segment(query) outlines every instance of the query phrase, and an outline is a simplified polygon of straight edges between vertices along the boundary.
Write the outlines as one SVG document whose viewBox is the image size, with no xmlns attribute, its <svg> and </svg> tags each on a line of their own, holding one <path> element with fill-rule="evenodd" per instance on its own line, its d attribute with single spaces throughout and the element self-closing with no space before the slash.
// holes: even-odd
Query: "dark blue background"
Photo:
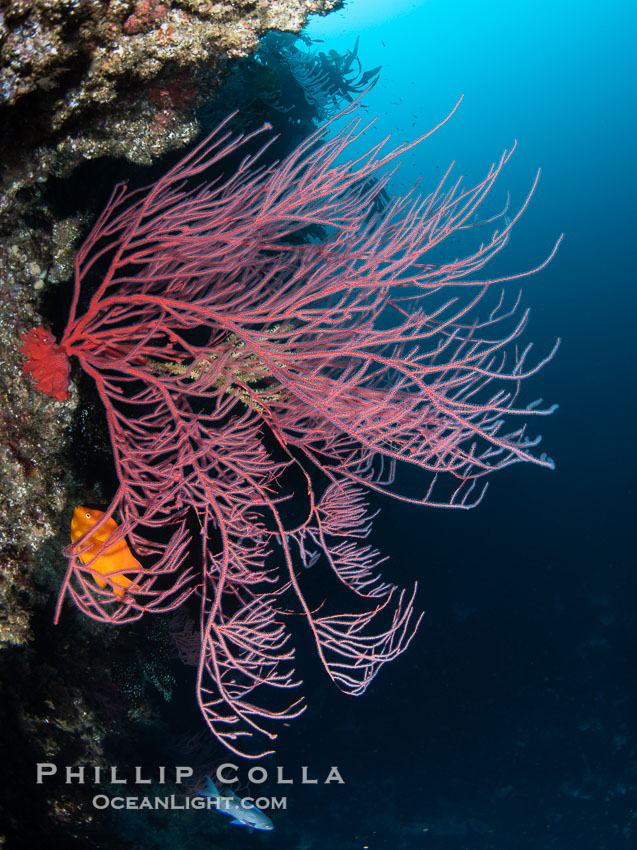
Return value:
<svg viewBox="0 0 637 850">
<path fill-rule="evenodd" d="M 507 247 L 490 267 L 490 274 L 521 271 L 543 259 L 562 230 L 566 239 L 548 269 L 524 282 L 524 303 L 533 309 L 527 336 L 544 353 L 557 335 L 563 342 L 556 359 L 525 389 L 527 401 L 539 395 L 561 407 L 553 417 L 531 423 L 557 467 L 554 473 L 522 464 L 493 476 L 485 501 L 473 513 L 418 509 L 387 501 L 377 522 L 377 541 L 393 557 L 385 573 L 406 586 L 418 578 L 425 619 L 407 654 L 383 670 L 363 699 L 335 695 L 310 664 L 303 669 L 311 704 L 283 739 L 277 761 L 282 764 L 339 765 L 347 782 L 342 788 L 288 790 L 289 813 L 277 817 L 277 836 L 260 839 L 297 846 L 353 848 L 462 848 L 592 850 L 633 847 L 637 834 L 637 629 L 634 545 L 635 301 L 635 123 L 634 6 L 630 3 L 454 1 L 391 4 L 360 1 L 309 28 L 310 35 L 326 39 L 321 49 L 350 47 L 359 32 L 363 68 L 383 64 L 381 81 L 365 99 L 369 115 L 379 117 L 370 140 L 390 134 L 399 143 L 435 125 L 464 92 L 464 102 L 452 120 L 406 159 L 392 186 L 399 192 L 420 176 L 429 190 L 452 159 L 468 181 L 476 180 L 515 138 L 519 147 L 495 188 L 491 211 L 495 211 L 510 188 L 513 208 L 522 202 L 538 167 L 543 168 L 539 188 Z"/>
</svg>

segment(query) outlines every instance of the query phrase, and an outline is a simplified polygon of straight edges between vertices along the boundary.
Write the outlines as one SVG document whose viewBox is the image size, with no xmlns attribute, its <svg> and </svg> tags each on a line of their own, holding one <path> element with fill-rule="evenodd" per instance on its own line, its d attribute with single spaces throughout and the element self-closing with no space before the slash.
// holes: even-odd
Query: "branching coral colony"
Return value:
<svg viewBox="0 0 637 850">
<path fill-rule="evenodd" d="M 296 685 L 287 619 L 292 610 L 304 616 L 327 674 L 344 692 L 361 695 L 382 665 L 406 649 L 418 624 L 413 592 L 400 589 L 379 577 L 380 553 L 366 543 L 372 519 L 363 494 L 369 489 L 417 504 L 470 508 L 481 499 L 485 474 L 523 460 L 552 467 L 522 426 L 506 427 L 508 416 L 548 415 L 553 408 L 517 404 L 519 385 L 552 357 L 533 364 L 515 344 L 526 323 L 526 312 L 502 332 L 513 313 L 498 298 L 496 309 L 479 316 L 487 290 L 531 272 L 495 279 L 477 279 L 477 272 L 502 248 L 525 207 L 473 253 L 448 263 L 428 262 L 427 252 L 468 227 L 511 153 L 507 151 L 476 187 L 449 186 L 449 175 L 426 197 L 412 193 L 378 204 L 389 178 L 387 167 L 416 142 L 384 153 L 384 142 L 348 161 L 344 158 L 363 131 L 353 105 L 342 113 L 350 122 L 328 138 L 335 122 L 329 122 L 278 165 L 261 165 L 265 147 L 222 176 L 223 161 L 263 131 L 233 139 L 225 122 L 153 186 L 132 193 L 119 184 L 76 259 L 75 288 L 68 325 L 56 354 L 74 355 L 94 381 L 106 410 L 119 484 L 114 500 L 92 529 L 96 535 L 114 515 L 119 521 L 93 557 L 85 555 L 94 543 L 88 533 L 72 545 L 55 618 L 67 593 L 90 618 L 115 625 L 179 607 L 193 592 L 200 599 L 200 649 L 196 696 L 207 725 L 223 744 L 238 755 L 257 758 L 270 751 L 275 722 L 297 717 L 304 705 L 287 692 Z M 100 555 L 126 537 L 139 560 L 137 573 L 110 572 L 96 567 Z M 411 465 L 427 477 L 420 497 L 399 494 L 393 477 L 397 464 Z M 81 314 L 82 286 L 106 263 L 109 267 Z M 351 614 L 330 609 L 330 573 L 339 601 L 346 590 L 351 596 Z M 216 178 L 206 184 L 196 180 L 213 167 Z M 456 482 L 441 497 L 441 482 Z"/>
</svg>

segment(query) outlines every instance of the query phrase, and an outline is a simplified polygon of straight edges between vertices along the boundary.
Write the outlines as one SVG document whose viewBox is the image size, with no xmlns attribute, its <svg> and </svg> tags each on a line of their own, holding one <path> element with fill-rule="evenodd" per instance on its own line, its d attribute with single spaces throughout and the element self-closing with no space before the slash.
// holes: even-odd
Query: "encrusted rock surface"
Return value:
<svg viewBox="0 0 637 850">
<path fill-rule="evenodd" d="M 270 29 L 299 32 L 311 13 L 324 13 L 339 5 L 342 0 L 235 0 L 215 3 L 208 0 L 0 0 L 0 144 L 3 150 L 4 172 L 0 181 L 0 224 L 33 204 L 33 188 L 51 173 L 68 174 L 80 161 L 101 156 L 125 157 L 134 162 L 146 165 L 163 152 L 183 146 L 194 138 L 198 129 L 194 111 L 197 104 L 208 99 L 222 79 L 229 59 L 245 56 L 257 49 L 259 36 Z"/>
<path fill-rule="evenodd" d="M 157 664 L 152 669 L 130 650 L 141 634 L 99 627 L 66 605 L 62 625 L 52 627 L 53 606 L 65 564 L 61 551 L 68 542 L 68 526 L 74 505 L 109 498 L 75 476 L 69 445 L 87 427 L 83 450 L 94 465 L 107 440 L 105 427 L 91 427 L 91 409 L 72 380 L 68 400 L 57 401 L 44 395 L 24 371 L 19 337 L 32 327 L 48 323 L 42 304 L 67 300 L 75 252 L 90 223 L 82 208 L 62 216 L 51 211 L 42 188 L 51 176 L 66 177 L 83 161 L 102 157 L 123 158 L 142 166 L 194 139 L 199 130 L 195 109 L 212 96 L 227 72 L 228 61 L 256 51 L 260 35 L 272 28 L 298 32 L 311 13 L 324 13 L 342 4 L 340 0 L 236 0 L 230 3 L 201 0 L 0 0 L 0 359 L 0 720 L 8 736 L 0 751 L 5 764 L 20 759 L 23 769 L 7 799 L 0 799 L 0 821 L 7 825 L 7 840 L 12 847 L 19 821 L 51 847 L 63 846 L 124 847 L 122 841 L 109 842 L 99 831 L 99 820 L 81 793 L 62 785 L 47 792 L 35 788 L 30 771 L 36 761 L 59 759 L 63 764 L 92 763 L 113 758 L 104 747 L 106 734 L 125 742 L 123 723 L 155 722 L 160 702 L 170 699 L 173 680 L 163 666 L 167 651 L 155 646 L 161 623 L 149 626 Z M 138 691 L 128 688 L 128 681 L 140 683 Z"/>
<path fill-rule="evenodd" d="M 63 462 L 78 393 L 73 388 L 67 402 L 54 401 L 38 391 L 22 369 L 19 335 L 40 322 L 39 297 L 72 276 L 74 253 L 89 221 L 82 213 L 59 220 L 47 207 L 41 188 L 51 175 L 68 175 L 79 162 L 103 156 L 122 157 L 139 164 L 149 164 L 166 150 L 183 146 L 197 134 L 196 106 L 210 97 L 225 74 L 228 60 L 256 51 L 259 36 L 271 28 L 298 32 L 311 13 L 324 13 L 341 4 L 339 0 L 238 0 L 229 3 L 204 0 L 0 0 L 0 141 L 3 167 L 0 173 L 0 354 L 4 365 L 0 375 L 0 414 L 3 426 L 0 441 L 0 645 L 24 644 L 30 637 L 29 610 L 34 591 L 31 576 L 37 551 L 60 530 L 59 518 L 71 485 Z"/>
<path fill-rule="evenodd" d="M 33 574 L 43 544 L 56 534 L 69 482 L 63 454 L 66 439 L 77 401 L 76 391 L 72 389 L 67 402 L 55 401 L 37 390 L 32 381 L 24 376 L 18 342 L 20 334 L 39 322 L 36 310 L 39 293 L 44 286 L 48 269 L 68 274 L 67 239 L 74 228 L 71 222 L 60 223 L 47 236 L 45 232 L 37 233 L 25 225 L 0 239 L 0 355 L 3 363 L 0 372 L 0 586 L 0 646 L 26 643 L 30 635 L 29 610 L 38 597 Z M 46 584 L 41 573 L 37 576 L 40 586 Z"/>
</svg>

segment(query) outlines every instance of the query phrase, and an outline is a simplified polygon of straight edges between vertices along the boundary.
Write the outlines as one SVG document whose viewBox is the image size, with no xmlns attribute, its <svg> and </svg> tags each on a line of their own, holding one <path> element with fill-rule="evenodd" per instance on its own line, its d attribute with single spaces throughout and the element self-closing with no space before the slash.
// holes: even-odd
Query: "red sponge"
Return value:
<svg viewBox="0 0 637 850">
<path fill-rule="evenodd" d="M 70 366 L 67 356 L 56 342 L 54 337 L 47 329 L 40 327 L 35 327 L 21 335 L 22 344 L 20 349 L 25 358 L 23 366 L 23 372 L 32 374 L 38 389 L 59 401 L 67 400 Z"/>
</svg>

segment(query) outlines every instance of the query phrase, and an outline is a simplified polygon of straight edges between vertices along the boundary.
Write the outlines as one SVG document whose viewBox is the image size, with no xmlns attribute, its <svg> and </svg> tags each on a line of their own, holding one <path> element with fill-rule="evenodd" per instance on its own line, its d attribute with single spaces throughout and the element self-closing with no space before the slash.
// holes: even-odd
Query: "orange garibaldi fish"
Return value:
<svg viewBox="0 0 637 850">
<path fill-rule="evenodd" d="M 109 587 L 120 599 L 129 589 L 134 590 L 138 589 L 137 585 L 131 587 L 132 582 L 123 572 L 132 572 L 138 575 L 142 573 L 143 568 L 132 553 L 126 540 L 123 538 L 104 550 L 97 559 L 88 569 L 96 572 L 90 574 L 101 589 Z M 71 524 L 71 540 L 73 544 L 92 528 L 103 515 L 102 511 L 79 506 L 75 508 Z M 98 553 L 109 536 L 118 529 L 118 524 L 110 517 L 101 527 L 84 542 L 91 545 L 77 557 L 84 564 L 88 564 Z M 104 575 L 107 579 L 102 579 L 97 573 Z"/>
</svg>

